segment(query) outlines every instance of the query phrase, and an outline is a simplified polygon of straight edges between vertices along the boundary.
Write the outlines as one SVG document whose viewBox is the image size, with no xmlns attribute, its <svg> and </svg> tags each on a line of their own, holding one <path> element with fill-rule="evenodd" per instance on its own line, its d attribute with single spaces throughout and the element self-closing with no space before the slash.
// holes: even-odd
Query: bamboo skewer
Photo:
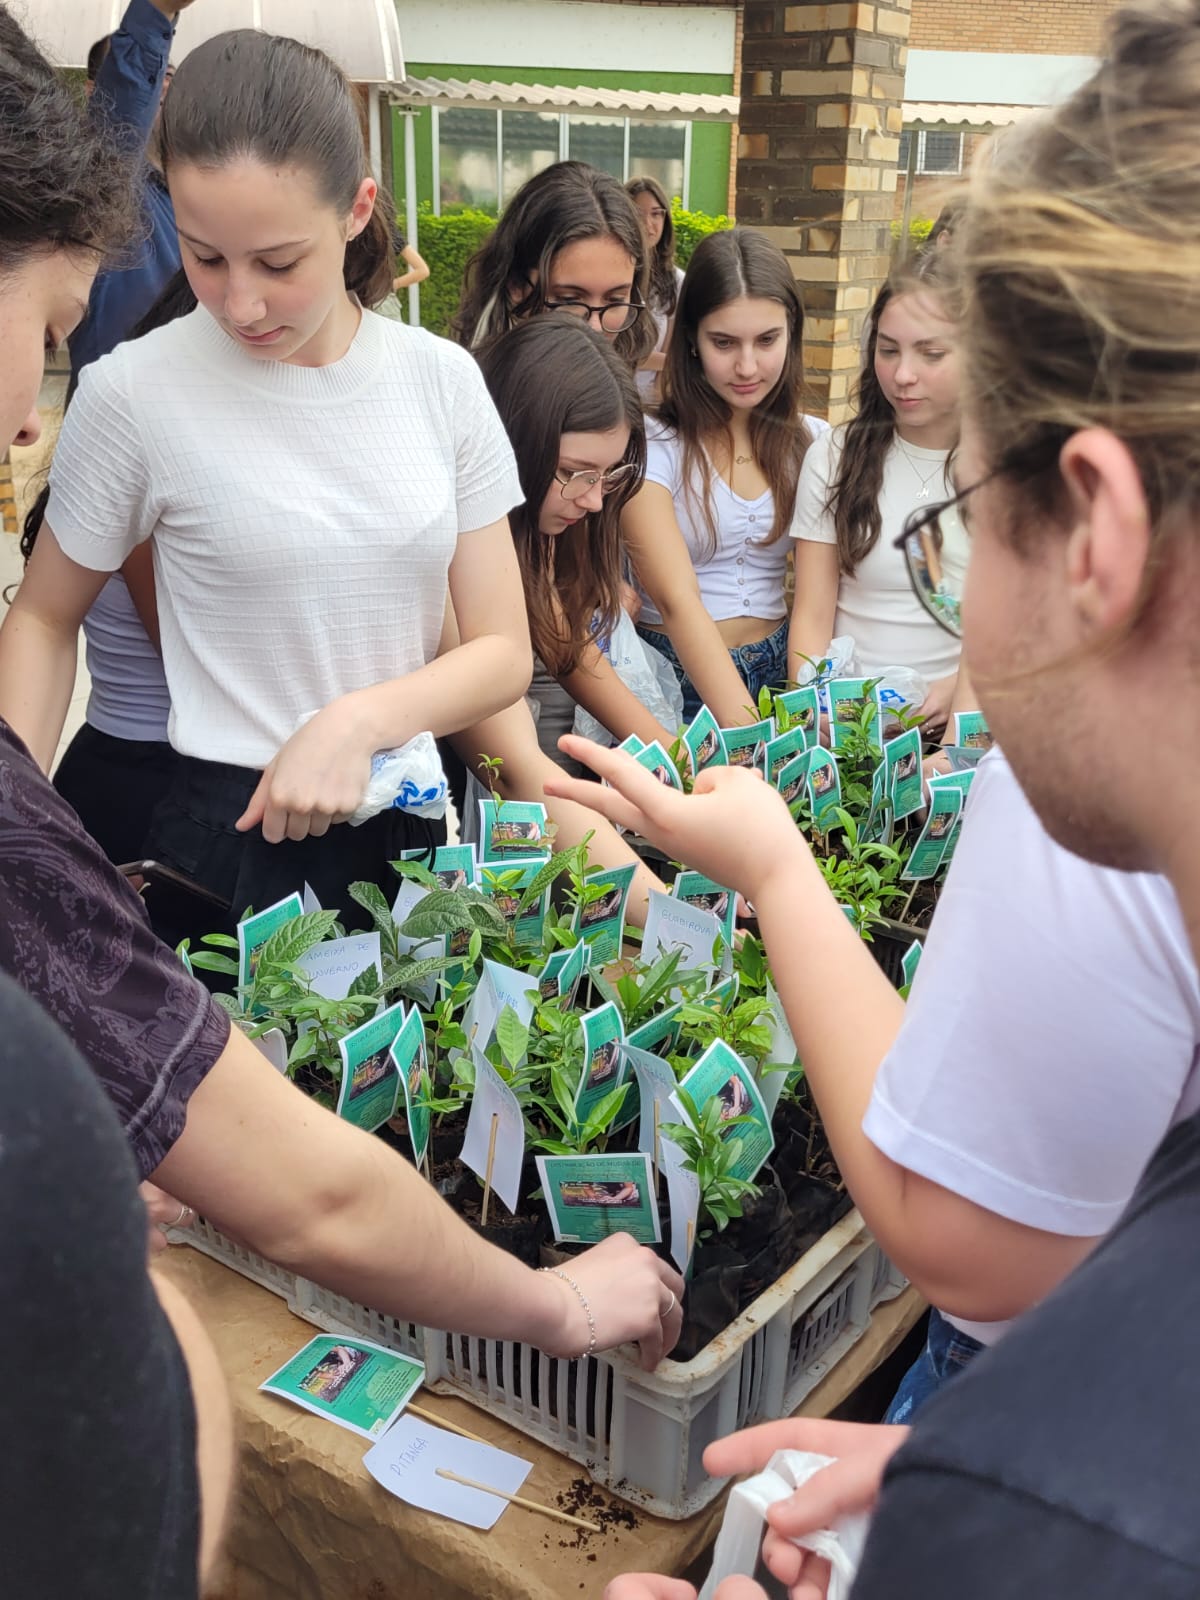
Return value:
<svg viewBox="0 0 1200 1600">
<path fill-rule="evenodd" d="M 558 1509 L 476 1481 L 461 1475 L 449 1469 L 438 1467 L 435 1472 L 438 1476 L 470 1488 L 502 1498 L 510 1503 L 565 1523 L 598 1533 L 603 1531 L 598 1524 L 573 1516 Z"/>
<path fill-rule="evenodd" d="M 489 1441 L 459 1425 L 410 1402 L 406 1407 L 406 1411 L 426 1422 L 452 1432 L 473 1442 L 490 1445 Z"/>
<path fill-rule="evenodd" d="M 490 1136 L 481 1213 L 481 1226 L 487 1228 L 488 1218 L 499 1117 L 498 1113 L 492 1113 Z"/>
</svg>

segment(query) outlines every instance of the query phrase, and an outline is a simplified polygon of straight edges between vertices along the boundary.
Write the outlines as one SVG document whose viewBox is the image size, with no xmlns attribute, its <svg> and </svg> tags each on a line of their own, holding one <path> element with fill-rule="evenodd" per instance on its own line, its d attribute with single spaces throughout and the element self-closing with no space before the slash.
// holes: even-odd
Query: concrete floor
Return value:
<svg viewBox="0 0 1200 1600">
<path fill-rule="evenodd" d="M 28 449 L 14 448 L 11 452 L 12 469 L 19 519 L 40 490 L 61 422 L 66 383 L 65 374 L 53 373 L 47 375 L 38 401 L 44 430 L 40 444 Z M 90 684 L 80 647 L 74 689 L 59 747 L 60 755 L 84 719 Z M 3 533 L 0 537 L 0 592 L 20 582 L 23 569 L 17 538 Z"/>
</svg>

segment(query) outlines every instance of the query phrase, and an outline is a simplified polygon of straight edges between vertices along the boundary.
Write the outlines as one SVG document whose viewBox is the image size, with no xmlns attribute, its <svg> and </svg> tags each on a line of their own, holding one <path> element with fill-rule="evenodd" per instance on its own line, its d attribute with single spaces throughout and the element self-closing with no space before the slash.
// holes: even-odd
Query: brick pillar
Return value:
<svg viewBox="0 0 1200 1600">
<path fill-rule="evenodd" d="M 869 3 L 789 4 L 782 0 L 745 0 L 736 220 L 759 229 L 785 250 L 802 290 L 806 312 L 806 354 L 813 407 L 837 423 L 849 414 L 849 395 L 859 366 L 859 342 L 864 314 L 888 271 L 911 0 L 873 0 Z"/>
</svg>

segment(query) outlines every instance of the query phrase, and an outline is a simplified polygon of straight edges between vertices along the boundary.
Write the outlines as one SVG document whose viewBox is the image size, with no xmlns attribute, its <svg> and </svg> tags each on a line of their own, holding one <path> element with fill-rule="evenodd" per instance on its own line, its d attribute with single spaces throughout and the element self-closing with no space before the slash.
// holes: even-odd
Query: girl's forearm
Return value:
<svg viewBox="0 0 1200 1600">
<path fill-rule="evenodd" d="M 532 655 L 528 646 L 505 634 L 487 634 L 462 644 L 405 677 L 389 680 L 344 697 L 347 711 L 360 719 L 369 748 L 379 750 L 397 747 L 424 730 L 438 736 L 454 733 L 516 703 L 528 689 L 532 674 Z"/>
<path fill-rule="evenodd" d="M 869 1141 L 861 1129 L 879 1067 L 895 1040 L 904 1017 L 904 1005 L 837 904 L 807 848 L 798 837 L 795 853 L 755 889 L 755 907 L 783 1005 L 834 1155 L 849 1190 L 870 1226 L 892 1219 L 903 1206 L 906 1172 Z"/>
<path fill-rule="evenodd" d="M 75 682 L 78 646 L 77 638 L 22 609 L 17 601 L 0 627 L 0 716 L 24 742 L 43 771 L 49 773 L 61 737 Z"/>
<path fill-rule="evenodd" d="M 633 733 L 646 744 L 656 740 L 669 745 L 678 731 L 664 728 L 622 680 L 605 656 L 593 644 L 585 650 L 576 669 L 559 680 L 568 693 L 608 730 L 618 743 Z"/>
<path fill-rule="evenodd" d="M 660 606 L 663 619 L 662 626 L 700 698 L 710 708 L 722 727 L 741 726 L 758 718 L 750 691 L 738 672 L 715 623 L 705 610 L 697 594 L 694 604 L 677 608 Z"/>
</svg>

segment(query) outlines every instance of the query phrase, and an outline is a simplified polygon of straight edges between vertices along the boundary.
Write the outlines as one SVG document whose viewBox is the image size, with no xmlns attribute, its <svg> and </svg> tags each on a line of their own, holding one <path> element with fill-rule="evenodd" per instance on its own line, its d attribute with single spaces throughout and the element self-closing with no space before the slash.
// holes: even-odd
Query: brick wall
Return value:
<svg viewBox="0 0 1200 1600">
<path fill-rule="evenodd" d="M 912 17 L 909 44 L 915 49 L 1087 55 L 1098 53 L 1105 22 L 1119 0 L 994 0 L 912 0 Z"/>
</svg>

